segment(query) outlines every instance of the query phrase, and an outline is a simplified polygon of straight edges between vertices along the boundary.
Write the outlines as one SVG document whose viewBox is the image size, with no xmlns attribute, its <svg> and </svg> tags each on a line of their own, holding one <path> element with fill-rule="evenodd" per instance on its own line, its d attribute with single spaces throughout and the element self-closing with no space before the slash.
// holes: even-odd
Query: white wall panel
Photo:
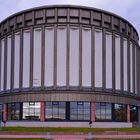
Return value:
<svg viewBox="0 0 140 140">
<path fill-rule="evenodd" d="M 124 86 L 124 91 L 127 91 L 128 89 L 128 82 L 127 84 L 128 80 L 128 73 L 127 62 L 128 64 L 127 57 L 128 57 L 127 54 L 127 39 L 123 39 L 123 67 L 124 65 L 123 70 L 123 76 L 124 80 L 123 78 Z"/>
<path fill-rule="evenodd" d="M 138 79 L 137 74 L 137 49 L 135 44 L 135 94 L 137 94 L 137 83 L 138 85 L 137 81 L 137 77 Z"/>
<path fill-rule="evenodd" d="M 41 53 L 42 39 L 42 30 L 39 28 L 35 29 L 34 30 L 34 38 L 33 45 L 34 43 L 33 50 L 33 87 L 40 87 L 41 85 Z"/>
<path fill-rule="evenodd" d="M 121 66 L 120 61 L 121 63 L 120 58 L 121 60 L 121 55 L 119 54 L 121 54 L 120 50 L 121 52 L 120 43 L 120 36 L 116 35 L 115 36 L 115 88 L 116 90 L 120 90 L 121 88 L 121 83 L 120 79 L 121 75 L 121 71 L 119 70 L 121 70 Z"/>
<path fill-rule="evenodd" d="M 20 33 L 18 32 L 19 33 L 15 33 L 14 48 L 14 86 L 15 90 L 17 88 L 19 88 L 19 75 L 20 61 Z"/>
<path fill-rule="evenodd" d="M 7 79 L 6 90 L 10 90 L 11 76 L 11 36 L 8 36 L 7 41 Z"/>
<path fill-rule="evenodd" d="M 133 46 L 131 41 L 130 46 L 130 92 L 133 92 L 133 77 L 134 79 L 133 74 Z"/>
<path fill-rule="evenodd" d="M 66 86 L 66 28 L 64 27 L 59 27 L 57 31 L 57 86 Z"/>
<path fill-rule="evenodd" d="M 82 30 L 82 86 L 87 86 L 87 87 L 91 86 L 91 29 L 86 28 Z"/>
<path fill-rule="evenodd" d="M 70 61 L 69 72 L 70 76 L 69 80 L 70 78 L 69 84 L 70 82 L 70 86 L 78 86 L 79 84 L 79 29 L 77 28 L 71 28 L 70 31 Z"/>
<path fill-rule="evenodd" d="M 29 87 L 30 75 L 30 31 L 26 30 L 28 31 L 24 31 L 23 36 L 23 88 L 28 88 Z"/>
<path fill-rule="evenodd" d="M 100 30 L 95 30 L 95 87 L 102 87 L 102 31 Z"/>
<path fill-rule="evenodd" d="M 54 67 L 54 29 L 52 28 L 46 28 L 45 31 L 45 82 L 44 82 L 46 87 L 53 86 L 53 81 L 54 75 L 53 77 Z"/>
<path fill-rule="evenodd" d="M 112 88 L 112 34 L 108 32 L 106 32 L 106 88 L 110 88 L 108 89 Z"/>
<path fill-rule="evenodd" d="M 4 38 L 1 42 L 1 91 L 3 91 L 4 87 L 4 53 L 5 47 L 5 43 Z"/>
</svg>

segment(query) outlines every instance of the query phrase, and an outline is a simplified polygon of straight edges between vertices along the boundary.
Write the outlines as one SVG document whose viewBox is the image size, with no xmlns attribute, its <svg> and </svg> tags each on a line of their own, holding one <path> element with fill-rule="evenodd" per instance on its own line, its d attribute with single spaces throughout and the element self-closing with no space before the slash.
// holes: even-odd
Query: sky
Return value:
<svg viewBox="0 0 140 140">
<path fill-rule="evenodd" d="M 35 7 L 47 5 L 64 4 L 70 4 L 77 5 L 88 6 L 97 8 L 102 9 L 107 11 L 112 12 L 124 18 L 130 22 L 137 30 L 140 37 L 140 0 L 0 0 L 0 22 L 6 18 L 7 17 L 17 12 L 27 9 Z"/>
</svg>

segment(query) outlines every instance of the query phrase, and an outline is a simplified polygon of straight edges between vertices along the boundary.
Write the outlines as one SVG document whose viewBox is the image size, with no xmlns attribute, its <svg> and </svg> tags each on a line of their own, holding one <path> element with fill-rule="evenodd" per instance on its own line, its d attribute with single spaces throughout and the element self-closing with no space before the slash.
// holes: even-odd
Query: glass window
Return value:
<svg viewBox="0 0 140 140">
<path fill-rule="evenodd" d="M 26 30 L 28 31 L 24 31 L 23 36 L 23 88 L 25 88 L 29 87 L 30 72 L 30 31 Z"/>
<path fill-rule="evenodd" d="M 130 121 L 133 122 L 138 122 L 138 107 L 134 106 L 130 106 Z"/>
<path fill-rule="evenodd" d="M 41 52 L 42 48 L 41 50 L 42 42 L 42 32 L 41 28 L 38 28 L 34 30 L 34 39 L 33 43 L 34 41 L 33 45 L 34 43 L 33 52 L 33 87 L 40 87 L 41 85 Z"/>
<path fill-rule="evenodd" d="M 6 89 L 9 90 L 10 90 L 11 76 L 11 36 L 8 36 L 7 41 L 7 80 Z"/>
<path fill-rule="evenodd" d="M 23 105 L 23 119 L 28 120 L 36 120 L 40 119 L 40 103 L 38 102 L 24 102 Z"/>
<path fill-rule="evenodd" d="M 66 44 L 66 28 L 64 27 L 58 27 L 57 34 L 57 86 L 66 86 L 66 49 L 67 51 L 66 47 L 67 49 Z"/>
<path fill-rule="evenodd" d="M 119 122 L 123 122 L 127 120 L 127 116 L 126 113 L 127 115 L 126 111 L 127 113 L 126 105 L 120 104 L 114 104 L 113 113 L 114 111 L 113 117 L 114 115 L 114 120 Z"/>
<path fill-rule="evenodd" d="M 111 89 L 112 87 L 112 34 L 108 32 L 106 32 L 106 87 L 107 89 Z"/>
<path fill-rule="evenodd" d="M 124 65 L 123 70 L 123 75 L 124 87 L 124 91 L 127 91 L 128 89 L 128 82 L 127 84 L 128 80 L 128 75 L 127 77 L 128 72 L 127 69 L 128 71 L 127 65 L 128 61 L 127 60 L 128 55 L 127 54 L 127 39 L 124 38 L 123 41 L 123 67 Z"/>
<path fill-rule="evenodd" d="M 90 103 L 88 102 L 70 102 L 70 120 L 90 120 Z"/>
<path fill-rule="evenodd" d="M 116 35 L 115 36 L 115 86 L 116 90 L 120 90 L 121 88 L 121 84 L 120 80 L 121 74 L 121 58 L 120 60 L 121 56 L 120 53 L 121 55 L 120 42 L 120 36 Z"/>
<path fill-rule="evenodd" d="M 66 103 L 64 102 L 46 102 L 45 111 L 45 118 L 48 120 L 65 120 L 66 116 Z"/>
<path fill-rule="evenodd" d="M 11 103 L 7 104 L 8 106 L 8 120 L 19 120 L 20 118 L 21 109 L 20 111 L 21 106 L 20 103 Z"/>
<path fill-rule="evenodd" d="M 87 28 L 83 28 L 82 33 L 82 85 L 86 87 L 90 87 L 91 85 L 91 29 Z"/>
<path fill-rule="evenodd" d="M 95 109 L 96 121 L 106 121 L 104 120 L 108 121 L 111 121 L 112 119 L 112 104 L 110 103 L 95 103 Z"/>
<path fill-rule="evenodd" d="M 46 87 L 53 86 L 53 81 L 54 65 L 54 28 L 50 28 L 48 27 L 46 28 L 45 29 L 45 85 Z"/>
<path fill-rule="evenodd" d="M 15 33 L 14 49 L 14 86 L 15 90 L 17 88 L 19 88 L 19 75 L 20 73 L 19 72 L 20 68 L 19 70 L 20 66 L 20 33 L 18 32 L 19 33 Z"/>
<path fill-rule="evenodd" d="M 5 40 L 3 38 L 1 45 L 1 88 L 0 88 L 2 92 L 4 88 L 4 54 L 5 46 L 4 48 L 5 44 Z"/>
<path fill-rule="evenodd" d="M 70 72 L 69 70 L 70 76 L 70 86 L 78 86 L 79 84 L 79 28 L 71 27 L 70 30 L 70 67 L 69 65 Z"/>
<path fill-rule="evenodd" d="M 134 81 L 133 72 L 133 64 L 134 66 L 133 61 L 133 46 L 131 41 L 130 43 L 130 92 L 134 93 L 132 92 L 134 92 L 133 85 L 133 79 Z"/>
<path fill-rule="evenodd" d="M 96 28 L 95 33 L 95 87 L 102 87 L 102 31 L 101 30 L 97 30 Z"/>
</svg>

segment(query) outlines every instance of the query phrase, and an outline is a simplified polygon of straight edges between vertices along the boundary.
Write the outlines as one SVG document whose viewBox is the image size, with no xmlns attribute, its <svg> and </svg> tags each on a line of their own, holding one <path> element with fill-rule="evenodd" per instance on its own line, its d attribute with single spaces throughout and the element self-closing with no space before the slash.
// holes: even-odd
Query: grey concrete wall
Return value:
<svg viewBox="0 0 140 140">
<path fill-rule="evenodd" d="M 17 126 L 32 127 L 82 127 L 89 128 L 90 126 L 89 127 L 89 122 L 41 122 L 37 121 L 39 122 L 33 121 L 8 121 L 6 124 L 6 126 Z M 94 128 L 128 128 L 132 127 L 132 123 L 120 122 L 96 122 L 92 123 L 91 127 Z"/>
</svg>

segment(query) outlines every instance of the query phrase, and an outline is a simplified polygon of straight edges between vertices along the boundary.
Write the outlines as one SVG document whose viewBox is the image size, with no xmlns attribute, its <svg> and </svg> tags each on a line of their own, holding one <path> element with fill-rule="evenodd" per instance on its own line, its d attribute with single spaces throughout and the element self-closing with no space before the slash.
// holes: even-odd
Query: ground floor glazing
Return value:
<svg viewBox="0 0 140 140">
<path fill-rule="evenodd" d="M 138 108 L 137 106 L 122 104 L 109 103 L 89 102 L 80 102 L 82 101 L 74 102 L 59 102 L 55 101 L 53 102 L 32 102 L 12 103 L 8 103 L 3 105 L 3 120 L 7 121 L 14 120 L 28 120 L 49 121 L 85 121 L 100 122 L 104 121 L 105 122 L 137 122 L 138 120 Z"/>
</svg>

